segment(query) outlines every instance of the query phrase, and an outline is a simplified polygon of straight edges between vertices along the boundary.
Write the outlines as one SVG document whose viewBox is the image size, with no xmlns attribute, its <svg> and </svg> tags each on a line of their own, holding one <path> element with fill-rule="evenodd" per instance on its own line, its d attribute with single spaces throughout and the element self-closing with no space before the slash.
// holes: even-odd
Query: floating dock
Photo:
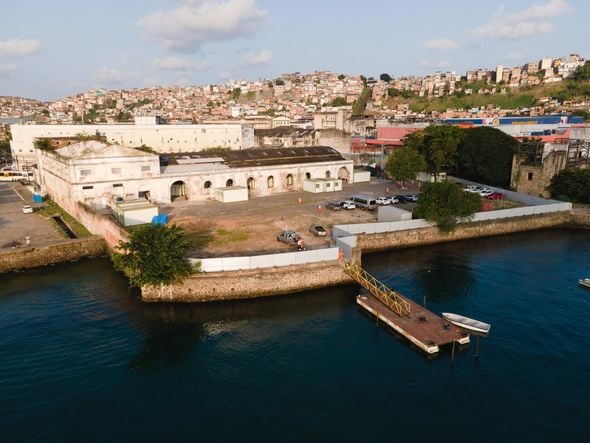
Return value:
<svg viewBox="0 0 590 443">
<path fill-rule="evenodd" d="M 440 346 L 453 343 L 466 344 L 470 342 L 469 334 L 413 301 L 386 286 L 359 266 L 351 261 L 344 261 L 344 271 L 356 281 L 369 291 L 369 294 L 357 296 L 357 304 L 407 339 L 421 350 L 430 355 L 438 353 Z"/>
<path fill-rule="evenodd" d="M 442 318 L 407 298 L 411 306 L 411 314 L 401 317 L 371 294 L 357 296 L 357 304 L 393 329 L 427 354 L 438 354 L 440 346 L 453 343 L 466 344 L 470 342 L 469 334 L 462 331 L 457 327 L 447 322 Z"/>
</svg>

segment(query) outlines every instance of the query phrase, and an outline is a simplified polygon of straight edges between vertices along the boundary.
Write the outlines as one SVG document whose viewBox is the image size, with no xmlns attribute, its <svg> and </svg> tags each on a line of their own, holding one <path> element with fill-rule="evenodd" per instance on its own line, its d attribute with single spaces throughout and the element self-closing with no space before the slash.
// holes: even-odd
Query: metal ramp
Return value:
<svg viewBox="0 0 590 443">
<path fill-rule="evenodd" d="M 344 272 L 367 290 L 380 301 L 401 317 L 410 315 L 411 311 L 411 305 L 406 299 L 385 285 L 363 269 L 363 268 L 351 261 L 345 259 L 344 264 Z"/>
</svg>

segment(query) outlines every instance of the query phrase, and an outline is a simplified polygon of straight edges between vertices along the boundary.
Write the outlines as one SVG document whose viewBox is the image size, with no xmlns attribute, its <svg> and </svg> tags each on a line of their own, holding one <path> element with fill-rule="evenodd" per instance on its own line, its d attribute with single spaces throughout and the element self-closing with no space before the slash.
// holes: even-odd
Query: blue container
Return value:
<svg viewBox="0 0 590 443">
<path fill-rule="evenodd" d="M 34 193 L 33 196 L 33 202 L 36 203 L 42 203 L 43 201 L 43 199 L 41 195 Z"/>
</svg>

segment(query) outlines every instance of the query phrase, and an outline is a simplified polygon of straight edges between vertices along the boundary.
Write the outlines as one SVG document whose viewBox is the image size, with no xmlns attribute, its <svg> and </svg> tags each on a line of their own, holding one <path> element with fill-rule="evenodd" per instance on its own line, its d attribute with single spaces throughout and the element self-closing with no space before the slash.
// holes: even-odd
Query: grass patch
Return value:
<svg viewBox="0 0 590 443">
<path fill-rule="evenodd" d="M 50 221 L 55 230 L 62 236 L 65 238 L 69 238 L 61 228 L 57 224 L 52 217 L 58 215 L 62 218 L 71 229 L 77 234 L 78 238 L 83 238 L 92 236 L 92 234 L 79 222 L 56 203 L 51 200 L 45 200 L 46 205 L 34 211 Z"/>
<path fill-rule="evenodd" d="M 203 230 L 188 232 L 185 235 L 186 240 L 191 244 L 191 248 L 199 249 L 203 248 L 213 241 L 214 237 L 211 231 L 207 229 Z"/>
<path fill-rule="evenodd" d="M 246 241 L 250 238 L 250 234 L 246 231 L 232 230 L 231 231 L 226 229 L 220 228 L 216 232 L 212 243 L 216 246 L 221 246 L 226 245 L 230 243 Z"/>
</svg>

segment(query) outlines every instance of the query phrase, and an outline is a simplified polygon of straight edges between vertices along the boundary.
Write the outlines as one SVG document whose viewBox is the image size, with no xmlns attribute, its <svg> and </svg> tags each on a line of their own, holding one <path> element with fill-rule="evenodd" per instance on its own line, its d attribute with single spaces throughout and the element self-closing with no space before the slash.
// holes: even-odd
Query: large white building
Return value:
<svg viewBox="0 0 590 443">
<path fill-rule="evenodd" d="M 254 129 L 251 125 L 226 123 L 226 124 L 170 125 L 145 124 L 93 125 L 39 125 L 21 124 L 11 125 L 11 132 L 12 136 L 11 147 L 13 160 L 18 168 L 26 170 L 38 162 L 34 141 L 39 138 L 71 137 L 80 135 L 105 137 L 108 143 L 131 147 L 148 146 L 160 153 L 196 152 L 216 147 L 229 148 L 233 150 L 246 149 L 254 146 Z"/>
<path fill-rule="evenodd" d="M 283 148 L 275 149 L 255 149 L 217 153 L 168 154 L 162 164 L 158 155 L 127 147 L 90 140 L 55 149 L 39 150 L 39 161 L 37 165 L 37 180 L 44 192 L 69 211 L 78 202 L 97 208 L 104 207 L 118 197 L 128 200 L 145 198 L 157 203 L 168 203 L 178 198 L 194 201 L 215 199 L 217 189 L 238 186 L 246 188 L 252 197 L 302 189 L 304 180 L 320 178 L 337 178 L 353 182 L 353 161 L 344 159 L 338 151 L 328 147 Z"/>
</svg>

